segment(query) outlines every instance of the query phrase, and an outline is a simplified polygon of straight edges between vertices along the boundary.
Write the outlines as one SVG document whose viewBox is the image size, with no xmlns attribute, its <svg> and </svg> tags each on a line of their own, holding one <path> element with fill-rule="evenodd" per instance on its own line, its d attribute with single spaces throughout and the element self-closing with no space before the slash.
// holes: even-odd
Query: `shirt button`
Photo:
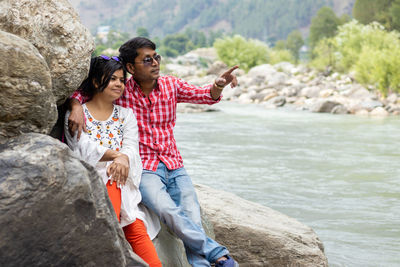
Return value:
<svg viewBox="0 0 400 267">
<path fill-rule="evenodd" d="M 153 112 L 152 108 L 150 111 L 151 112 Z"/>
<path fill-rule="evenodd" d="M 154 141 L 154 144 L 157 144 L 157 141 Z"/>
<path fill-rule="evenodd" d="M 153 128 L 154 128 L 154 125 L 150 126 Z"/>
</svg>

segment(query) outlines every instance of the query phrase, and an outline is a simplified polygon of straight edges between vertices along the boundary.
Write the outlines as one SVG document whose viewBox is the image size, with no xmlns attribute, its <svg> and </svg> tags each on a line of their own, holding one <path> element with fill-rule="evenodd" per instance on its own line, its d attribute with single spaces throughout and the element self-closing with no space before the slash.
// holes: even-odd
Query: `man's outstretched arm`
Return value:
<svg viewBox="0 0 400 267">
<path fill-rule="evenodd" d="M 201 87 L 192 85 L 181 79 L 177 79 L 178 101 L 180 103 L 207 104 L 211 105 L 219 102 L 221 97 L 222 90 L 226 85 L 231 84 L 231 87 L 235 87 L 237 85 L 237 81 L 236 76 L 232 72 L 239 67 L 238 66 L 234 66 L 220 76 L 211 84 Z"/>
</svg>

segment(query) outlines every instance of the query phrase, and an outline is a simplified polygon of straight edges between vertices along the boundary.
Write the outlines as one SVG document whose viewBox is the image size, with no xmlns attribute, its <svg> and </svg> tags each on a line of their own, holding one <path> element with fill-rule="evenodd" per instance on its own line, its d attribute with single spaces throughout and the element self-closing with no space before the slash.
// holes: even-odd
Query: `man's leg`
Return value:
<svg viewBox="0 0 400 267">
<path fill-rule="evenodd" d="M 191 262 L 196 266 L 210 266 L 209 261 L 212 262 L 223 255 L 228 254 L 227 250 L 211 239 L 207 237 L 202 229 L 188 217 L 180 206 L 177 206 L 175 202 L 167 191 L 167 185 L 170 179 L 173 181 L 174 179 L 168 176 L 168 170 L 163 163 L 160 163 L 156 172 L 145 170 L 143 172 L 140 186 L 140 190 L 142 194 L 142 201 L 148 208 L 152 209 L 171 230 L 180 238 L 181 238 L 185 245 L 198 255 L 204 255 L 207 260 L 202 257 L 196 257 L 195 262 Z M 194 190 L 192 185 L 190 190 L 183 190 L 182 195 L 190 196 Z M 191 207 L 187 207 L 187 210 L 191 211 Z M 184 200 L 183 202 L 192 202 L 190 201 Z M 174 193 L 174 197 L 178 194 Z M 193 259 L 189 258 L 190 262 Z"/>
<path fill-rule="evenodd" d="M 203 254 L 205 256 L 208 262 L 215 262 L 215 260 L 229 253 L 227 249 L 208 237 L 206 235 L 202 226 L 200 207 L 195 190 L 192 183 L 191 179 L 184 168 L 169 171 L 167 189 L 177 206 L 181 207 L 183 211 L 197 226 L 206 240 L 194 240 L 200 243 L 196 246 L 202 246 L 202 255 L 199 256 L 199 251 L 193 250 L 185 244 L 186 251 L 189 262 L 195 266 L 204 259 Z"/>
</svg>

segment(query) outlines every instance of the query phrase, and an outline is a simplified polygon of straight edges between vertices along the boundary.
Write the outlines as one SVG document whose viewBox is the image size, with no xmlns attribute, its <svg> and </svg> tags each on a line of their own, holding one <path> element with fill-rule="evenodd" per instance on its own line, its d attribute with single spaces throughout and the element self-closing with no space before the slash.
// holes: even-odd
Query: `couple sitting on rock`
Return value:
<svg viewBox="0 0 400 267">
<path fill-rule="evenodd" d="M 151 266 L 162 266 L 151 240 L 157 235 L 160 228 L 158 219 L 153 212 L 183 241 L 189 263 L 193 266 L 210 266 L 211 262 L 218 266 L 239 266 L 230 256 L 228 250 L 207 236 L 202 227 L 199 203 L 191 180 L 184 168 L 181 156 L 177 148 L 173 133 L 176 120 L 176 105 L 180 102 L 204 104 L 213 104 L 219 102 L 223 88 L 227 85 L 236 86 L 238 81 L 232 73 L 237 67 L 233 67 L 218 77 L 212 85 L 201 87 L 191 85 L 177 77 L 159 75 L 161 57 L 156 52 L 156 45 L 146 38 L 136 37 L 123 44 L 119 50 L 119 57 L 100 56 L 92 59 L 88 77 L 73 95 L 70 102 L 71 111 L 67 113 L 65 123 L 67 141 L 71 148 L 82 158 L 95 167 L 106 185 L 110 199 L 127 239 L 135 253 Z M 133 75 L 126 81 L 126 72 Z"/>
</svg>

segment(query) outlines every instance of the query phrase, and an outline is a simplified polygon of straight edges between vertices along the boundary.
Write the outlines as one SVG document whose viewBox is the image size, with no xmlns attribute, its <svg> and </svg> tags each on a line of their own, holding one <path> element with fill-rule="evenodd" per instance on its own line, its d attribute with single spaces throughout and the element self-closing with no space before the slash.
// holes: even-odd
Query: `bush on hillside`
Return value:
<svg viewBox="0 0 400 267">
<path fill-rule="evenodd" d="M 400 35 L 395 31 L 387 32 L 382 25 L 376 22 L 367 25 L 363 25 L 354 20 L 339 27 L 337 35 L 332 38 L 322 40 L 318 44 L 314 52 L 316 57 L 311 63 L 311 65 L 320 69 L 326 66 L 331 66 L 334 70 L 343 72 L 356 71 L 356 76 L 360 82 L 376 85 L 384 95 L 389 91 L 400 91 L 399 76 L 400 78 Z"/>
<path fill-rule="evenodd" d="M 247 72 L 248 70 L 257 65 L 260 65 L 269 62 L 269 50 L 268 46 L 264 43 L 260 41 L 251 39 L 247 40 L 240 35 L 236 35 L 232 37 L 226 37 L 222 39 L 218 39 L 214 42 L 214 46 L 221 61 L 222 61 L 229 66 L 239 65 L 239 67 Z"/>
<path fill-rule="evenodd" d="M 314 49 L 314 58 L 310 63 L 311 66 L 317 69 L 322 71 L 326 69 L 328 67 L 333 67 L 335 70 L 340 71 L 337 66 L 337 58 L 341 58 L 340 57 L 337 52 L 337 47 L 336 40 L 333 38 L 327 38 L 320 40 L 317 45 Z"/>
<path fill-rule="evenodd" d="M 392 50 L 387 49 L 377 50 L 369 46 L 365 46 L 361 53 L 358 61 L 355 66 L 357 80 L 363 83 L 370 84 L 375 84 L 382 93 L 386 95 L 390 92 L 400 92 L 400 49 Z"/>
<path fill-rule="evenodd" d="M 273 65 L 280 62 L 290 62 L 295 64 L 296 62 L 296 60 L 291 52 L 291 51 L 284 49 L 272 49 L 269 54 L 270 58 L 269 63 Z"/>
</svg>

